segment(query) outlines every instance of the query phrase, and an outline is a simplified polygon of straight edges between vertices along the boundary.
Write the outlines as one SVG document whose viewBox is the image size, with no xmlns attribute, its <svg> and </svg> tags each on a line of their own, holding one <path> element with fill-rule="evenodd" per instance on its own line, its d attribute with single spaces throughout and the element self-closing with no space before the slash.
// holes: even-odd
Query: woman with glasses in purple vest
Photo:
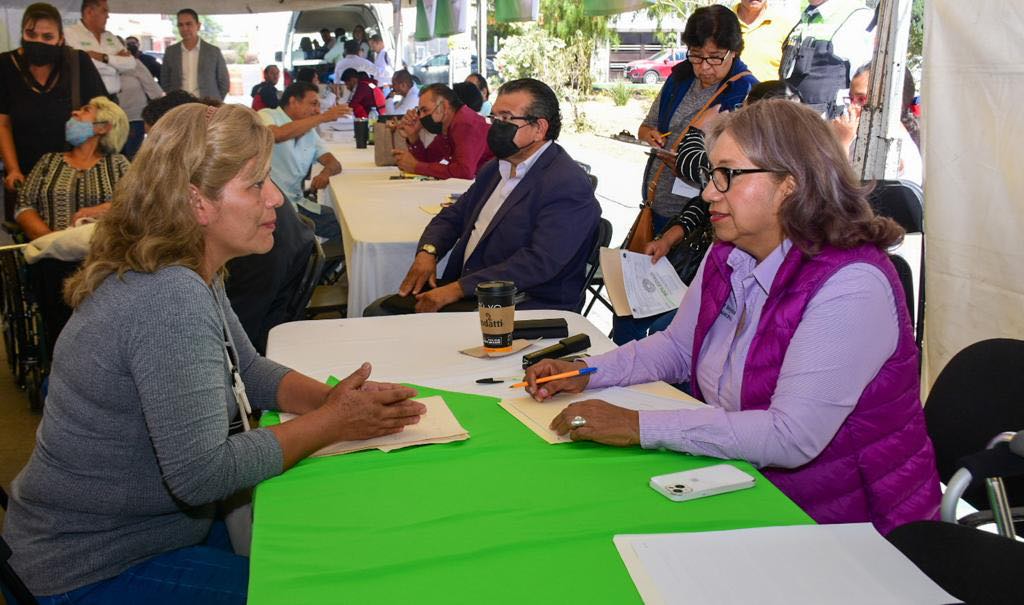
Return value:
<svg viewBox="0 0 1024 605">
<path fill-rule="evenodd" d="M 900 241 L 903 231 L 892 220 L 874 215 L 842 149 L 824 121 L 809 108 L 783 100 L 766 100 L 728 115 L 714 125 L 709 136 L 710 164 L 703 196 L 709 205 L 716 238 L 668 329 L 586 361 L 597 373 L 536 385 L 539 378 L 577 368 L 582 362 L 543 361 L 527 371 L 528 391 L 539 401 L 560 393 L 665 380 L 674 384 L 689 380 L 694 395 L 709 405 L 697 410 L 635 412 L 596 399 L 571 404 L 552 422 L 552 428 L 575 439 L 624 446 L 635 445 L 750 462 L 819 523 L 871 522 L 883 533 L 909 521 L 937 518 L 940 494 L 933 449 L 926 431 L 920 399 L 917 350 L 901 284 L 885 250 Z"/>
</svg>

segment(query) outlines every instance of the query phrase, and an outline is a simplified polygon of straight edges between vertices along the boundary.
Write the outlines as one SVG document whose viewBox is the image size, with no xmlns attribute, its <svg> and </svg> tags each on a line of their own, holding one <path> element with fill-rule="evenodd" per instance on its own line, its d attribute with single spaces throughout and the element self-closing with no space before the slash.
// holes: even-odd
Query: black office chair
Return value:
<svg viewBox="0 0 1024 605">
<path fill-rule="evenodd" d="M 919 521 L 896 528 L 885 537 L 936 583 L 952 595 L 969 604 L 982 604 L 1021 603 L 1019 573 L 1024 567 L 1024 543 L 1019 542 L 963 525 L 933 521 Z"/>
<path fill-rule="evenodd" d="M 581 292 L 578 310 L 583 310 L 588 292 L 594 296 L 599 296 L 599 290 L 594 284 L 598 272 L 600 268 L 600 248 L 609 246 L 612 236 L 612 225 L 607 219 L 601 218 L 598 226 L 596 239 L 586 269 L 586 277 L 584 283 L 584 287 Z M 585 316 L 593 305 L 593 299 L 583 315 Z"/>
<path fill-rule="evenodd" d="M 935 448 L 937 466 L 941 480 L 947 484 L 959 467 L 958 461 L 964 457 L 984 450 L 993 437 L 1005 431 L 1016 431 L 1024 428 L 1024 401 L 1020 398 L 1024 390 L 1024 341 L 1012 339 L 989 339 L 972 344 L 955 355 L 942 370 L 931 389 L 924 410 L 928 431 Z M 1024 504 L 1024 475 L 1004 479 L 1009 502 L 1019 506 Z M 988 497 L 980 484 L 966 491 L 963 498 L 980 511 L 988 508 Z M 991 514 L 976 514 L 960 521 L 976 525 L 991 522 Z M 1014 509 L 1014 519 L 1022 518 L 1024 509 Z"/>
<path fill-rule="evenodd" d="M 896 255 L 889 255 L 890 260 L 893 264 L 898 275 L 904 292 L 906 302 L 910 317 L 910 322 L 912 326 L 914 325 L 915 311 L 915 304 L 913 284 L 913 273 L 909 264 L 903 257 Z"/>
<path fill-rule="evenodd" d="M 592 190 L 596 192 L 598 186 L 599 180 L 597 176 L 592 174 L 588 174 L 588 176 L 591 182 L 592 188 Z"/>
<path fill-rule="evenodd" d="M 924 233 L 923 214 L 923 191 L 917 184 L 908 181 L 890 180 L 868 181 L 874 187 L 869 195 L 869 202 L 877 214 L 891 218 L 903 227 L 907 233 Z M 925 300 L 925 242 L 922 236 L 921 251 L 921 262 L 916 272 L 919 277 L 918 294 L 915 306 L 916 325 L 915 330 L 918 349 L 922 348 L 926 305 Z"/>
<path fill-rule="evenodd" d="M 8 605 L 37 605 L 37 601 L 11 566 L 9 562 L 12 552 L 9 546 L 1 535 L 0 538 L 0 586 L 16 600 L 12 603 L 8 603 Z"/>
<path fill-rule="evenodd" d="M 909 233 L 924 233 L 923 216 L 923 191 L 916 185 L 907 181 L 889 180 L 880 180 L 871 182 L 875 186 L 869 195 L 869 202 L 877 214 L 891 218 L 901 225 Z"/>
</svg>

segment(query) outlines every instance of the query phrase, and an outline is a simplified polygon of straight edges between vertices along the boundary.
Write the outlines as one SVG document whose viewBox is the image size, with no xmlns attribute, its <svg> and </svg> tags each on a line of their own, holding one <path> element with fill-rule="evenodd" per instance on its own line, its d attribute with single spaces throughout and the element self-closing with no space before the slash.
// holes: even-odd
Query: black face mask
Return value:
<svg viewBox="0 0 1024 605">
<path fill-rule="evenodd" d="M 487 137 L 487 144 L 492 153 L 499 159 L 505 159 L 513 155 L 522 149 L 514 143 L 514 138 L 520 127 L 510 122 L 500 121 L 494 120 L 491 125 Z"/>
<path fill-rule="evenodd" d="M 443 123 L 437 121 L 433 118 L 432 113 L 420 118 L 421 126 L 429 133 L 437 135 L 442 133 L 443 127 Z"/>
<path fill-rule="evenodd" d="M 28 41 L 22 40 L 22 48 L 26 59 L 30 65 L 37 66 L 51 65 L 57 62 L 61 51 L 61 47 L 40 42 Z"/>
</svg>

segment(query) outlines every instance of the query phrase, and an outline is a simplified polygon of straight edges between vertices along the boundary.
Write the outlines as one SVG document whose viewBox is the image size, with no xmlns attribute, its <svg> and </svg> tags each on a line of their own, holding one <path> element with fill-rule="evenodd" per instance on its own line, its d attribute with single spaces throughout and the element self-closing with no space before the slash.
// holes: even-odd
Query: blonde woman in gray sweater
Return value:
<svg viewBox="0 0 1024 605">
<path fill-rule="evenodd" d="M 229 258 L 269 251 L 273 242 L 275 210 L 283 198 L 268 177 L 273 138 L 252 110 L 233 104 L 216 108 L 190 103 L 171 111 L 156 125 L 115 192 L 112 207 L 98 226 L 86 264 L 67 282 L 65 296 L 75 311 L 57 343 L 44 415 L 31 459 L 16 479 L 3 532 L 14 553 L 11 563 L 42 603 L 245 603 L 249 560 L 210 544 L 218 502 L 285 470 L 318 449 L 338 440 L 363 439 L 400 431 L 426 411 L 409 388 L 370 382 L 367 363 L 334 389 L 257 355 L 225 297 L 221 275 Z M 239 411 L 246 399 L 254 409 L 277 409 L 301 415 L 294 421 L 268 428 L 232 431 L 231 424 L 245 418 Z"/>
</svg>

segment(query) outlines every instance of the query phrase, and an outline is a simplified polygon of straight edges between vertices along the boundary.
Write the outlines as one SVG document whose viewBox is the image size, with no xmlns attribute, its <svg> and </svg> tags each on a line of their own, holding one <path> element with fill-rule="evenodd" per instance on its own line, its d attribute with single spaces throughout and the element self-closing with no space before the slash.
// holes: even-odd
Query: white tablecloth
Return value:
<svg viewBox="0 0 1024 605">
<path fill-rule="evenodd" d="M 499 397 L 522 396 L 523 390 L 509 390 L 508 384 L 480 385 L 475 380 L 488 377 L 522 376 L 522 355 L 555 343 L 555 339 L 543 340 L 526 350 L 503 358 L 479 359 L 460 354 L 459 350 L 482 344 L 478 313 L 437 313 L 386 317 L 307 321 L 286 323 L 273 328 L 269 335 L 267 353 L 269 358 L 321 381 L 332 375 L 342 379 L 367 360 L 373 365 L 372 380 L 410 383 L 456 391 Z M 570 335 L 587 333 L 593 346 L 586 353 L 594 355 L 613 350 L 614 344 L 584 317 L 567 311 L 532 310 L 516 312 L 516 320 L 563 317 L 568 321 Z M 633 387 L 648 392 L 679 398 L 681 393 L 663 382 Z"/>
<path fill-rule="evenodd" d="M 349 280 L 348 317 L 361 317 L 365 307 L 378 298 L 396 292 L 415 257 L 416 245 L 424 229 L 433 216 L 422 210 L 419 206 L 437 206 L 451 193 L 463 193 L 473 181 L 458 179 L 438 181 L 390 180 L 400 172 L 394 167 L 376 167 L 373 162 L 373 148 L 357 149 L 350 142 L 330 142 L 327 147 L 342 162 L 343 172 L 332 178 L 327 199 L 335 208 L 341 227 Z"/>
</svg>

